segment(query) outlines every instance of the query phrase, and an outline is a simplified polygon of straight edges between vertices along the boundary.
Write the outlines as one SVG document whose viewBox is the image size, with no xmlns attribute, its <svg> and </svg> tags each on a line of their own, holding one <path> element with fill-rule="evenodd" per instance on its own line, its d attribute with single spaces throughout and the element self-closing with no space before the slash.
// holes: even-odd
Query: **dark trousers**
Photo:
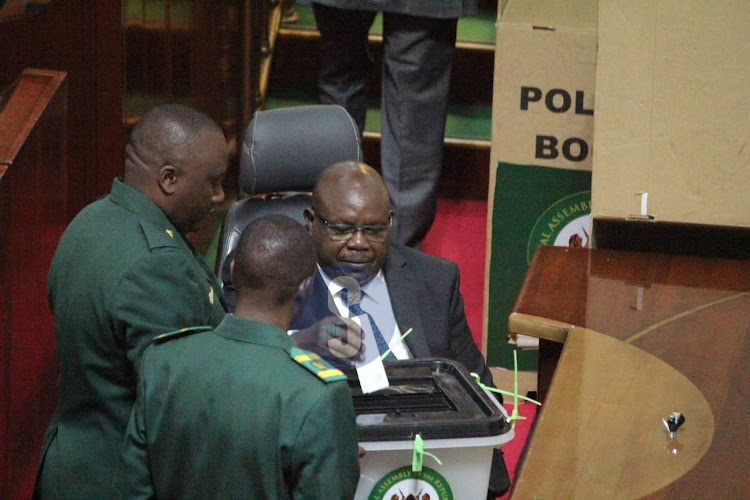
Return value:
<svg viewBox="0 0 750 500">
<path fill-rule="evenodd" d="M 418 245 L 429 230 L 435 215 L 440 174 L 442 167 L 444 133 L 452 64 L 455 51 L 457 19 L 438 19 L 383 12 L 383 50 L 381 108 L 381 172 L 392 199 L 394 214 L 393 236 L 395 241 L 412 246 Z M 318 81 L 320 103 L 342 105 L 352 115 L 362 134 L 365 124 L 367 83 L 373 69 L 373 62 L 367 46 L 367 35 L 375 16 L 375 12 L 335 8 L 313 3 L 315 18 L 321 37 L 321 65 Z"/>
</svg>

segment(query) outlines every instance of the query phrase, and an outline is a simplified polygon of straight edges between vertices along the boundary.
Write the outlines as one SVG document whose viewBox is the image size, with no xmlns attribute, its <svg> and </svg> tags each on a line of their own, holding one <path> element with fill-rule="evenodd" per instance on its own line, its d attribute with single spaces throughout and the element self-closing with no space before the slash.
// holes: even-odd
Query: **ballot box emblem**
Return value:
<svg viewBox="0 0 750 500">
<path fill-rule="evenodd" d="M 528 240 L 526 256 L 529 264 L 534 252 L 539 245 L 567 246 L 573 248 L 589 248 L 590 207 L 591 191 L 587 190 L 568 195 L 561 198 L 547 208 L 537 220 L 533 227 Z"/>
<path fill-rule="evenodd" d="M 369 495 L 368 500 L 453 500 L 454 496 L 448 481 L 437 471 L 428 467 L 423 467 L 420 473 L 413 472 L 411 466 L 404 466 L 391 471 L 383 476 L 377 483 Z"/>
<path fill-rule="evenodd" d="M 390 386 L 366 394 L 353 374 L 348 381 L 356 418 L 359 446 L 367 452 L 360 460 L 360 479 L 353 500 L 441 500 L 486 498 L 494 450 L 514 437 L 513 429 L 501 404 L 487 391 L 480 387 L 465 367 L 456 361 L 442 358 L 423 358 L 383 363 Z"/>
</svg>

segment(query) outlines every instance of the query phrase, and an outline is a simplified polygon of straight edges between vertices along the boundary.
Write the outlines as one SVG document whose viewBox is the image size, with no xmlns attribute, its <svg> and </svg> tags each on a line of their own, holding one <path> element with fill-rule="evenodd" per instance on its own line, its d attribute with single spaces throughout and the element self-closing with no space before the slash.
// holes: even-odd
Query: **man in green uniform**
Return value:
<svg viewBox="0 0 750 500">
<path fill-rule="evenodd" d="M 123 498 L 320 499 L 338 500 L 353 498 L 359 477 L 358 452 L 354 411 L 345 375 L 310 352 L 297 349 L 287 332 L 295 291 L 316 266 L 310 237 L 304 227 L 286 216 L 274 215 L 255 220 L 242 232 L 231 273 L 238 294 L 235 315 L 227 315 L 217 329 L 203 328 L 186 329 L 162 336 L 143 355 L 138 397 L 129 423 L 124 445 L 123 462 L 116 486 Z"/>
<path fill-rule="evenodd" d="M 205 115 L 187 107 L 172 104 L 159 106 L 144 115 L 134 128 L 125 149 L 124 178 L 115 180 L 110 194 L 85 208 L 71 223 L 63 235 L 52 262 L 48 279 L 49 302 L 54 316 L 60 374 L 58 407 L 45 437 L 34 495 L 44 498 L 113 498 L 112 484 L 118 464 L 124 432 L 135 399 L 140 357 L 155 336 L 186 326 L 219 324 L 225 314 L 221 290 L 210 269 L 184 235 L 197 229 L 214 205 L 225 198 L 221 185 L 228 161 L 228 146 L 220 126 Z"/>
</svg>

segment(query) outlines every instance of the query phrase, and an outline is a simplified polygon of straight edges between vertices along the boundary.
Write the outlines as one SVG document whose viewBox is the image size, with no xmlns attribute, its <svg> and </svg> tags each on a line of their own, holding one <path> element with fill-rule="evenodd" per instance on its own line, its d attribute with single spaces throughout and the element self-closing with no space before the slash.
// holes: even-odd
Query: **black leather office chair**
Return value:
<svg viewBox="0 0 750 500">
<path fill-rule="evenodd" d="M 362 161 L 362 150 L 356 124 L 342 106 L 333 105 L 313 105 L 260 111 L 256 112 L 247 129 L 242 146 L 239 179 L 239 187 L 246 196 L 234 203 L 225 216 L 218 245 L 215 271 L 222 284 L 230 311 L 234 311 L 235 299 L 229 272 L 232 253 L 238 242 L 242 230 L 254 219 L 269 214 L 281 214 L 286 215 L 304 224 L 303 210 L 310 205 L 311 192 L 321 172 L 331 164 L 345 160 Z"/>
</svg>

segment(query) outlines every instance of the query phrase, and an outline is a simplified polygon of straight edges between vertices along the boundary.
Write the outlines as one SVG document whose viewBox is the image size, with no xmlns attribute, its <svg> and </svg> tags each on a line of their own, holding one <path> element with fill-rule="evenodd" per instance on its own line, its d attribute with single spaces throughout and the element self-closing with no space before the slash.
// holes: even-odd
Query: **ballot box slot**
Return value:
<svg viewBox="0 0 750 500">
<path fill-rule="evenodd" d="M 348 382 L 355 412 L 359 441 L 386 441 L 413 440 L 417 433 L 424 439 L 450 439 L 498 435 L 510 430 L 510 426 L 497 404 L 479 385 L 463 366 L 451 360 L 434 358 L 396 361 L 384 363 L 390 386 L 372 393 L 363 393 L 356 373 L 349 373 Z"/>
<path fill-rule="evenodd" d="M 403 412 L 435 412 L 456 411 L 456 406 L 446 394 L 436 385 L 432 379 L 424 379 L 420 380 L 410 380 L 406 383 L 395 385 L 368 395 L 360 394 L 352 394 L 353 403 L 356 414 L 385 413 L 399 414 Z"/>
</svg>

